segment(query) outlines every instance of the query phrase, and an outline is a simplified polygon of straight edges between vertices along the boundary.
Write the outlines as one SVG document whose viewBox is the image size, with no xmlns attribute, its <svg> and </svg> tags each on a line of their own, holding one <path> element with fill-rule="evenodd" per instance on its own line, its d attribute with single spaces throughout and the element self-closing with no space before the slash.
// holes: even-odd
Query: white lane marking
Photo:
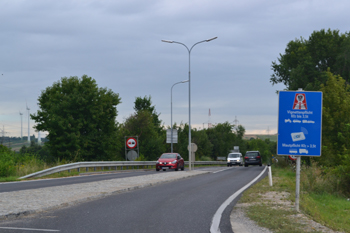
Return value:
<svg viewBox="0 0 350 233">
<path fill-rule="evenodd" d="M 47 229 L 41 229 L 27 228 L 23 228 L 7 227 L 0 227 L 0 229 L 3 229 L 16 230 L 32 231 L 39 231 L 54 232 L 58 232 L 61 230 Z"/>
<path fill-rule="evenodd" d="M 256 178 L 246 185 L 239 190 L 228 198 L 219 208 L 214 215 L 212 221 L 211 225 L 210 230 L 211 233 L 220 233 L 219 225 L 220 223 L 222 214 L 226 207 L 236 198 L 246 189 L 248 188 L 255 182 L 263 175 L 267 168 L 266 166 L 265 168 Z"/>
<path fill-rule="evenodd" d="M 228 170 L 228 169 L 232 169 L 230 168 L 226 168 L 221 170 L 213 172 L 211 173 L 216 173 Z"/>
</svg>

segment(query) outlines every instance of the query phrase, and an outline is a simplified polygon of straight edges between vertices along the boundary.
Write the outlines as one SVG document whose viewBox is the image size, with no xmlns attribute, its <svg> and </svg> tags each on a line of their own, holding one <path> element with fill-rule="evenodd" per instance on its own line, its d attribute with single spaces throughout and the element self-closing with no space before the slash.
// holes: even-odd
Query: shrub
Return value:
<svg viewBox="0 0 350 233">
<path fill-rule="evenodd" d="M 6 177 L 14 175 L 16 170 L 15 168 L 15 164 L 13 156 L 14 153 L 0 151 L 0 177 Z"/>
</svg>

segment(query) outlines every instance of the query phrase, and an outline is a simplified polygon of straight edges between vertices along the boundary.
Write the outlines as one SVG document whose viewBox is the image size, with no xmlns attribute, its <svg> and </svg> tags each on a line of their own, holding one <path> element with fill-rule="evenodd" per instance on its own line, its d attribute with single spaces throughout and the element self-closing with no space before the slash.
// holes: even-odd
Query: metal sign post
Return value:
<svg viewBox="0 0 350 233">
<path fill-rule="evenodd" d="M 317 157 L 321 156 L 322 124 L 322 92 L 307 92 L 300 89 L 297 91 L 280 91 L 279 94 L 278 127 L 277 150 L 277 155 L 286 155 L 297 160 L 296 169 L 296 210 L 299 211 L 300 178 L 300 174 L 301 156 L 310 156 Z"/>
</svg>

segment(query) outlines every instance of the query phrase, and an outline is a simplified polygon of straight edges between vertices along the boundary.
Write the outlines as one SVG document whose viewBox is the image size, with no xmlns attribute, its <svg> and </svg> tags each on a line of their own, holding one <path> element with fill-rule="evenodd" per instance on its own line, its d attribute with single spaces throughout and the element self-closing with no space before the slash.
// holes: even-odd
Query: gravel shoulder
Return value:
<svg viewBox="0 0 350 233">
<path fill-rule="evenodd" d="M 86 183 L 51 187 L 18 191 L 10 192 L 0 193 L 0 220 L 11 219 L 27 215 L 57 208 L 70 206 L 84 202 L 102 198 L 109 195 L 125 192 L 141 188 L 160 184 L 166 182 L 182 179 L 207 173 L 206 171 L 184 171 L 182 172 L 171 172 L 159 174 L 146 175 L 124 178 L 113 179 L 109 180 Z"/>
</svg>

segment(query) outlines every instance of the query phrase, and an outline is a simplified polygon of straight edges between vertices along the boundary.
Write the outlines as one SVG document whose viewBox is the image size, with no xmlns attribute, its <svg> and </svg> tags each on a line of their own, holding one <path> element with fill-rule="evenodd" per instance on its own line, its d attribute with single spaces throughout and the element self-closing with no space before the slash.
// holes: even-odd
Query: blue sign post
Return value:
<svg viewBox="0 0 350 233">
<path fill-rule="evenodd" d="M 277 154 L 282 155 L 309 156 L 321 156 L 322 123 L 322 92 L 291 91 L 280 91 L 279 94 L 278 128 L 278 133 Z"/>
</svg>

